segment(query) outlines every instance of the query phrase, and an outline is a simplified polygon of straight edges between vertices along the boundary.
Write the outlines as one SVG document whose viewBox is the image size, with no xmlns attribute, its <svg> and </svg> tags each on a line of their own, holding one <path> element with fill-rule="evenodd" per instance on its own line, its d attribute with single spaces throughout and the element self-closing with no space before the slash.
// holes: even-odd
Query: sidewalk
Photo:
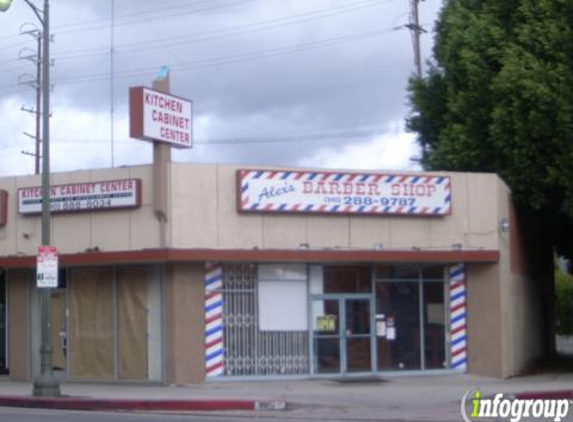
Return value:
<svg viewBox="0 0 573 422">
<path fill-rule="evenodd" d="M 253 410 L 258 406 L 279 406 L 283 402 L 287 402 L 287 410 L 279 413 L 281 418 L 298 418 L 332 420 L 358 420 L 449 421 L 460 421 L 460 401 L 465 392 L 473 388 L 481 388 L 483 394 L 503 393 L 510 394 L 542 395 L 552 399 L 557 391 L 559 397 L 566 395 L 573 399 L 573 374 L 548 373 L 526 377 L 503 380 L 467 375 L 433 375 L 385 378 L 381 381 L 365 380 L 352 381 L 316 380 L 238 382 L 212 382 L 200 385 L 177 386 L 137 383 L 104 383 L 62 382 L 61 387 L 63 399 L 39 399 L 31 397 L 32 384 L 0 379 L 0 405 L 20 405 L 52 408 L 56 403 L 67 403 L 72 408 L 108 410 L 114 410 L 114 403 L 123 403 L 128 410 L 193 411 L 208 410 L 216 412 L 231 411 L 233 415 Z"/>
</svg>

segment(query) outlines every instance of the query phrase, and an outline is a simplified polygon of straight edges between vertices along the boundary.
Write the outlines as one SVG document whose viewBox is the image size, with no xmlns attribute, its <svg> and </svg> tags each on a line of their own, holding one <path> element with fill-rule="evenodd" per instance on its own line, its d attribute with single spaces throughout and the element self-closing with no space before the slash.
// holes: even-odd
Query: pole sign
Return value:
<svg viewBox="0 0 573 422">
<path fill-rule="evenodd" d="M 443 216 L 451 213 L 451 197 L 450 178 L 446 176 L 419 174 L 353 173 L 301 171 L 252 170 L 244 169 L 237 172 L 237 206 L 239 212 L 284 213 L 379 215 L 432 216 Z"/>
<path fill-rule="evenodd" d="M 44 246 L 38 246 L 37 265 L 37 288 L 54 288 L 58 287 L 58 253 L 56 247 Z"/>
<path fill-rule="evenodd" d="M 191 148 L 193 136 L 192 129 L 192 102 L 178 97 L 144 87 L 131 87 L 129 91 L 130 109 L 130 137 L 148 141 L 158 141 L 168 143 L 177 148 Z"/>
<path fill-rule="evenodd" d="M 59 185 L 50 186 L 50 209 L 52 213 L 56 213 L 135 208 L 141 206 L 141 179 L 128 179 L 124 180 L 118 180 Z M 18 201 L 19 213 L 26 215 L 42 213 L 42 187 L 28 187 L 18 189 Z"/>
</svg>

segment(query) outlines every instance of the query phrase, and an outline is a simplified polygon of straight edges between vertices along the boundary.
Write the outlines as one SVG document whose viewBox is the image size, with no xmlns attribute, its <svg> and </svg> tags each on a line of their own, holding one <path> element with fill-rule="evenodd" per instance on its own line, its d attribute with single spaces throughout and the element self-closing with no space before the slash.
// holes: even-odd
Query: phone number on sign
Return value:
<svg viewBox="0 0 573 422">
<path fill-rule="evenodd" d="M 76 210 L 87 209 L 108 208 L 112 206 L 112 201 L 109 199 L 105 200 L 84 200 L 68 201 L 61 203 L 55 203 L 51 204 L 51 211 L 71 211 Z"/>
<path fill-rule="evenodd" d="M 416 198 L 407 198 L 385 197 L 380 198 L 367 196 L 346 196 L 342 198 L 334 197 L 329 197 L 325 198 L 325 203 L 342 203 L 343 205 L 358 206 L 394 206 L 411 207 L 416 205 Z"/>
</svg>

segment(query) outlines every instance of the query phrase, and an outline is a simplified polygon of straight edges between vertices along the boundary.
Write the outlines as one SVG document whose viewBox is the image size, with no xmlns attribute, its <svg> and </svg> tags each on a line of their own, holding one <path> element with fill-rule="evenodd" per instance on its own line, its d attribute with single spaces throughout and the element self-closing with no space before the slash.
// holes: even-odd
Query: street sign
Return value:
<svg viewBox="0 0 573 422">
<path fill-rule="evenodd" d="M 46 246 L 38 246 L 37 265 L 37 288 L 56 288 L 58 285 L 58 253 L 56 247 Z"/>
</svg>

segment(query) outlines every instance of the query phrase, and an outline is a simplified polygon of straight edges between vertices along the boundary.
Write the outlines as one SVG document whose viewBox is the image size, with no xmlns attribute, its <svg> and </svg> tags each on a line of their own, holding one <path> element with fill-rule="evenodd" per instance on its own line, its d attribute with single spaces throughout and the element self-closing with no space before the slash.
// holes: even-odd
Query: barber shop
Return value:
<svg viewBox="0 0 573 422">
<path fill-rule="evenodd" d="M 49 330 L 54 375 L 63 380 L 146 380 L 177 385 L 230 380 L 372 376 L 466 372 L 495 377 L 516 375 L 541 355 L 542 322 L 537 281 L 526 271 L 511 193 L 503 182 L 493 174 L 412 172 L 408 173 L 310 169 L 244 167 L 232 165 L 166 162 L 162 174 L 150 165 L 51 174 L 51 245 L 41 246 L 41 182 L 39 176 L 0 177 L 0 370 L 14 380 L 32 380 L 40 373 L 41 293 L 49 288 Z"/>
</svg>

